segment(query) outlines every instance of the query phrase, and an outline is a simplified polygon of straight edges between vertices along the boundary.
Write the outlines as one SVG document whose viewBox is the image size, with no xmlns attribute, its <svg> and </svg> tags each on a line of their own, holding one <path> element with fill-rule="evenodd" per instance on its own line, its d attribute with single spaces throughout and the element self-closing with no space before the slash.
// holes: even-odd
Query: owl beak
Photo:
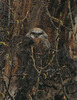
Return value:
<svg viewBox="0 0 77 100">
<path fill-rule="evenodd" d="M 38 35 L 35 35 L 35 38 L 38 38 Z"/>
</svg>

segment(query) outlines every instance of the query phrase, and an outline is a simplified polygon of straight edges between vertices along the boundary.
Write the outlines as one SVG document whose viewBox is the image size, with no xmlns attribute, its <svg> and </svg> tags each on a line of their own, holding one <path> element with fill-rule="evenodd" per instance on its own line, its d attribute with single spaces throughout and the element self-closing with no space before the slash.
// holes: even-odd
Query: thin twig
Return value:
<svg viewBox="0 0 77 100">
<path fill-rule="evenodd" d="M 47 14 L 49 17 L 52 24 L 55 28 L 57 30 L 58 30 L 58 26 L 57 28 L 56 26 L 52 20 L 52 18 L 48 9 L 43 0 L 41 0 L 41 1 L 46 9 L 47 13 Z"/>
<path fill-rule="evenodd" d="M 6 91 L 5 98 L 4 100 L 6 100 L 7 95 L 8 93 L 8 96 L 12 99 L 10 100 L 15 100 L 11 95 L 9 92 L 8 88 L 4 79 L 5 78 L 2 78 Z M 4 76 L 2 73 L 2 77 Z"/>
<path fill-rule="evenodd" d="M 70 4 L 70 0 L 68 0 L 68 4 L 69 12 L 71 23 L 74 36 L 76 35 L 75 30 L 74 32 L 74 27 L 72 15 Z"/>
<path fill-rule="evenodd" d="M 8 0 L 8 28 L 10 24 L 10 12 L 11 2 L 12 1 Z"/>
<path fill-rule="evenodd" d="M 34 67 L 38 73 L 39 75 L 40 72 L 37 68 L 35 62 L 33 51 L 33 46 L 31 46 L 31 50 L 32 54 L 31 56 L 33 61 Z"/>
<path fill-rule="evenodd" d="M 43 0 L 41 0 L 41 1 L 46 9 L 47 13 L 47 14 L 49 17 L 52 24 L 55 28 L 57 31 L 58 29 L 58 28 L 54 23 L 52 19 L 53 19 L 53 15 L 52 17 L 48 9 Z M 62 26 L 68 30 L 72 31 L 74 29 L 71 29 L 67 27 L 63 24 L 60 25 Z M 57 19 L 56 17 L 55 19 Z"/>
</svg>

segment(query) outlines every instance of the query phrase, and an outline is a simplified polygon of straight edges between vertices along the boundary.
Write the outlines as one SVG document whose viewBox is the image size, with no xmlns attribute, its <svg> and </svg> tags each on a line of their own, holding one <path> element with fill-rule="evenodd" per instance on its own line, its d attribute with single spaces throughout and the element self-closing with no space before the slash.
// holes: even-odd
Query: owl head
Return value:
<svg viewBox="0 0 77 100">
<path fill-rule="evenodd" d="M 38 27 L 31 29 L 26 35 L 26 36 L 31 37 L 34 39 L 35 38 L 41 38 L 43 35 L 44 38 L 48 38 L 48 35 L 40 28 L 36 28 Z"/>
<path fill-rule="evenodd" d="M 38 45 L 40 45 L 41 42 L 43 46 L 43 47 L 48 49 L 49 47 L 50 49 L 50 43 L 48 39 L 48 35 L 45 33 L 43 29 L 35 27 L 36 28 L 31 29 L 26 35 L 28 37 L 30 37 L 34 39 L 36 45 L 40 44 Z M 37 41 L 38 41 L 38 42 L 37 43 Z"/>
</svg>

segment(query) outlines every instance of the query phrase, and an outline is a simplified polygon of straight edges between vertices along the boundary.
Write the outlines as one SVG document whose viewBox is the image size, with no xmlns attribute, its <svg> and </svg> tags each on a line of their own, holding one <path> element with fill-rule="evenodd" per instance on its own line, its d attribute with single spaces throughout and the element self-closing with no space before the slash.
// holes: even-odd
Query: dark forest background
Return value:
<svg viewBox="0 0 77 100">
<path fill-rule="evenodd" d="M 0 0 L 0 100 L 77 100 L 77 0 Z M 42 61 L 42 67 L 36 66 L 37 58 L 34 57 L 38 54 L 36 54 L 33 48 L 34 43 L 32 39 L 26 37 L 27 32 L 34 27 L 38 27 L 42 29 L 47 33 L 49 41 L 51 45 L 51 48 L 41 54 L 40 58 Z"/>
</svg>

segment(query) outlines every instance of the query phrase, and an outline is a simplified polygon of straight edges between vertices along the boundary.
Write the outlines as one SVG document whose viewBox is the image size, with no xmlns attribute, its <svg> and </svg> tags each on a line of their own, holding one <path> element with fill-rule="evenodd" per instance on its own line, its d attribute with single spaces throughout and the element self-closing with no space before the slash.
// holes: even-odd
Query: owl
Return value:
<svg viewBox="0 0 77 100">
<path fill-rule="evenodd" d="M 50 43 L 48 39 L 48 35 L 42 30 L 44 29 L 38 28 L 37 27 L 32 29 L 26 34 L 27 37 L 31 37 L 34 41 L 33 51 L 34 53 L 34 57 L 36 62 L 36 66 L 37 66 L 41 67 L 42 65 L 42 59 L 44 54 L 48 49 L 49 51 L 50 46 L 51 48 Z"/>
<path fill-rule="evenodd" d="M 37 47 L 38 45 L 40 50 L 41 49 L 40 46 L 42 46 L 42 50 L 44 47 L 44 50 L 46 50 L 50 48 L 50 43 L 48 39 L 48 35 L 40 28 L 36 28 L 38 27 L 32 29 L 25 35 L 28 37 L 29 37 L 33 38 L 34 42 L 34 43 Z"/>
</svg>

